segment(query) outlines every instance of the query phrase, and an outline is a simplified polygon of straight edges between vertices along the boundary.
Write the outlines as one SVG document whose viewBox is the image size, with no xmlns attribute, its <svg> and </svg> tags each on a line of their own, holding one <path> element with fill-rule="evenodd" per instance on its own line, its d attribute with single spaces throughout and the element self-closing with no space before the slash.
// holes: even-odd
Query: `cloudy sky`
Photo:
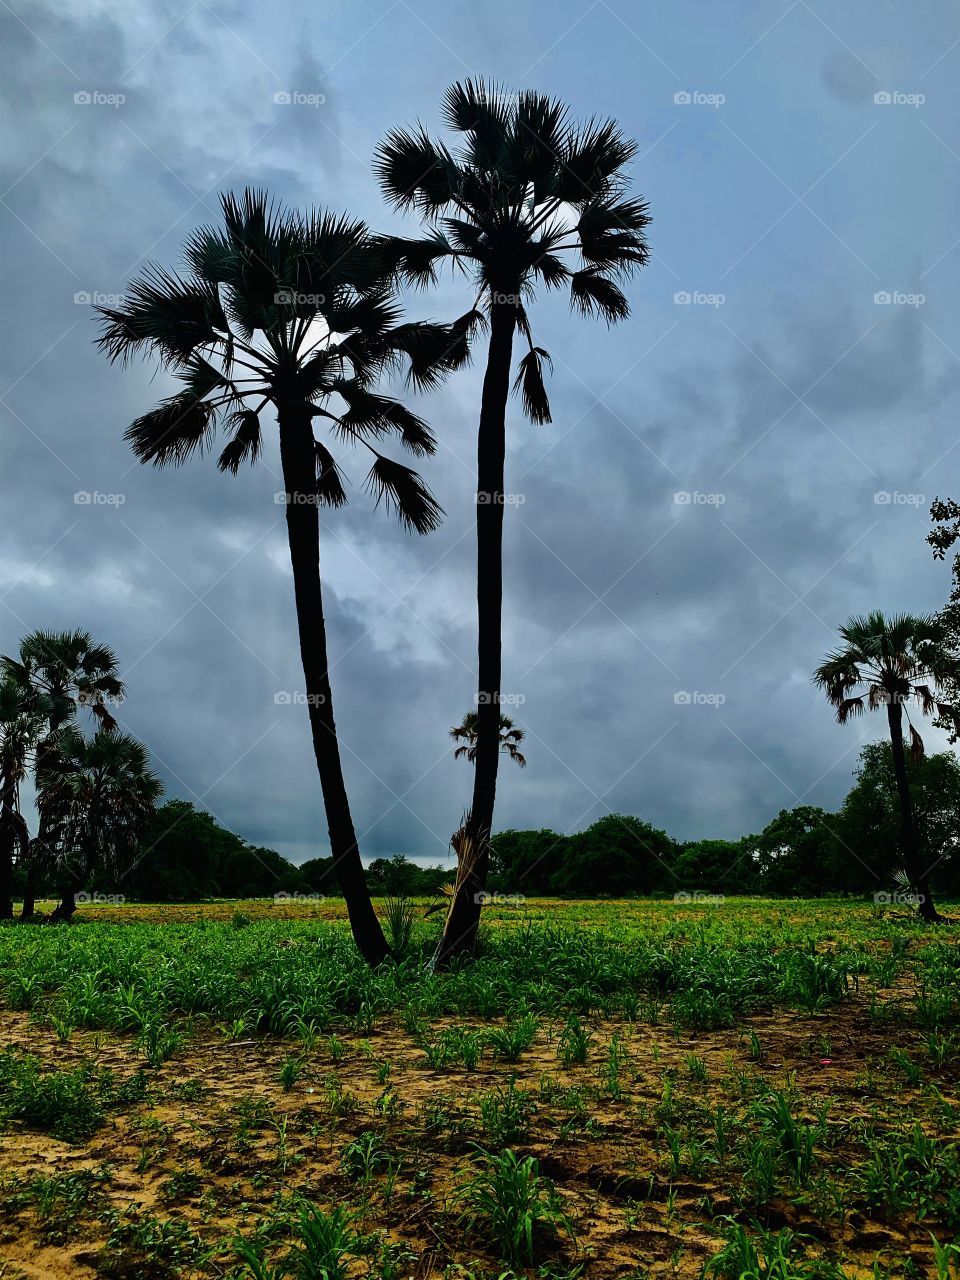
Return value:
<svg viewBox="0 0 960 1280">
<path fill-rule="evenodd" d="M 741 836 L 798 802 L 835 807 L 849 787 L 860 742 L 883 734 L 880 718 L 839 729 L 808 677 L 850 612 L 937 609 L 947 597 L 949 574 L 924 545 L 930 498 L 960 494 L 960 218 L 960 15 L 946 0 L 847 3 L 582 0 L 330 0 L 322 5 L 244 0 L 2 0 L 2 265 L 5 301 L 0 359 L 4 553 L 0 562 L 0 652 L 11 652 L 28 628 L 85 626 L 118 650 L 129 692 L 121 717 L 149 745 L 170 793 L 201 803 L 242 836 L 299 860 L 326 851 L 326 834 L 304 707 L 274 700 L 302 688 L 274 442 L 260 468 L 224 478 L 208 456 L 162 474 L 136 465 L 121 439 L 126 425 L 171 389 L 151 366 L 111 369 L 95 349 L 90 296 L 118 294 L 147 259 L 174 266 L 185 234 L 217 216 L 217 192 L 256 182 L 291 204 L 351 210 L 378 228 L 415 228 L 382 206 L 369 162 L 389 126 L 419 119 L 436 132 L 442 89 L 477 74 L 561 96 L 576 115 L 613 115 L 639 143 L 633 184 L 651 203 L 653 260 L 629 288 L 633 317 L 614 330 L 575 318 L 553 297 L 534 308 L 536 338 L 554 357 L 552 426 L 531 427 L 513 403 L 508 420 L 504 687 L 527 734 L 528 769 L 502 768 L 497 825 L 580 829 L 608 811 L 634 813 L 680 837 Z M 357 458 L 351 506 L 324 519 L 323 548 L 335 700 L 351 797 L 364 854 L 439 859 L 469 797 L 469 767 L 452 759 L 448 730 L 473 703 L 473 452 L 481 369 L 473 368 L 415 406 L 434 425 L 441 447 L 425 474 L 449 514 L 438 534 L 410 539 L 365 498 Z M 452 319 L 473 300 L 451 280 L 433 294 L 408 299 L 410 315 Z"/>
</svg>

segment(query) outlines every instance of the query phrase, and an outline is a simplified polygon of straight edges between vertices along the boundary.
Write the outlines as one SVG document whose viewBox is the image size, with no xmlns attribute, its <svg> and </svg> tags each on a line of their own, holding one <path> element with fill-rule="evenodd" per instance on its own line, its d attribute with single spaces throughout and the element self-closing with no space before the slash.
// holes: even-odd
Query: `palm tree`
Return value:
<svg viewBox="0 0 960 1280">
<path fill-rule="evenodd" d="M 20 811 L 19 788 L 28 771 L 30 757 L 42 728 L 42 715 L 45 708 L 39 708 L 32 695 L 11 678 L 3 675 L 0 679 L 0 919 L 11 919 L 13 914 L 13 861 L 15 852 L 21 861 L 26 857 L 29 840 L 26 824 Z"/>
<path fill-rule="evenodd" d="M 72 725 L 62 732 L 57 751 L 45 759 L 39 775 L 39 794 L 49 813 L 56 869 L 61 885 L 61 900 L 50 920 L 69 920 L 75 909 L 75 893 L 95 871 L 116 872 L 125 870 L 136 855 L 144 826 L 164 788 L 151 769 L 146 748 L 132 736 L 101 729 L 90 739 Z"/>
<path fill-rule="evenodd" d="M 903 714 L 910 701 L 915 699 L 923 715 L 937 715 L 958 722 L 957 709 L 936 698 L 948 681 L 956 682 L 960 673 L 960 658 L 947 649 L 943 624 L 933 616 L 894 615 L 888 618 L 878 611 L 866 616 L 854 616 L 838 629 L 845 645 L 831 653 L 812 677 L 836 709 L 838 722 L 844 724 L 853 716 L 886 707 L 901 814 L 903 853 L 908 877 L 919 900 L 920 916 L 929 921 L 941 919 L 935 908 L 929 886 L 929 871 L 920 862 L 918 831 L 909 791 L 903 737 Z M 912 758 L 919 761 L 924 755 L 923 740 L 909 719 L 907 712 Z"/>
<path fill-rule="evenodd" d="M 262 448 L 261 414 L 268 408 L 276 413 L 300 644 L 312 737 L 327 817 L 332 854 L 357 945 L 370 964 L 377 964 L 390 953 L 368 892 L 345 786 L 332 704 L 319 561 L 319 506 L 340 507 L 347 501 L 342 475 L 332 452 L 315 433 L 314 423 L 326 424 L 336 441 L 367 449 L 373 456 L 365 487 L 397 515 L 401 524 L 422 534 L 436 528 L 443 511 L 414 470 L 382 454 L 375 445 L 391 434 L 414 455 L 433 454 L 436 442 L 425 422 L 396 400 L 376 393 L 379 377 L 404 366 L 414 388 L 428 388 L 465 356 L 465 343 L 441 325 L 403 323 L 376 247 L 363 223 L 315 211 L 305 216 L 277 208 L 262 192 L 247 190 L 241 198 L 222 195 L 223 228 L 200 227 L 186 242 L 184 277 L 153 266 L 136 279 L 120 309 L 101 308 L 105 327 L 99 343 L 112 362 L 150 353 L 182 383 L 182 389 L 133 423 L 125 435 L 141 462 L 180 464 L 212 443 L 220 424 L 231 436 L 218 458 L 218 469 L 236 474 L 243 462 L 256 463 Z"/>
<path fill-rule="evenodd" d="M 613 121 L 572 122 L 565 105 L 533 91 L 510 97 L 495 86 L 469 80 L 448 89 L 441 108 L 445 123 L 461 137 L 453 148 L 431 139 L 422 127 L 391 130 L 377 151 L 376 168 L 385 196 L 397 208 L 418 211 L 426 228 L 423 240 L 389 238 L 384 245 L 401 279 L 423 288 L 433 283 L 444 260 L 473 280 L 476 292 L 473 306 L 451 329 L 467 343 L 481 325 L 490 325 L 478 431 L 477 482 L 478 722 L 473 797 L 468 822 L 477 856 L 476 874 L 465 879 L 452 908 L 437 957 L 439 963 L 473 948 L 480 916 L 478 892 L 483 886 L 494 811 L 499 752 L 498 716 L 501 682 L 502 538 L 504 495 L 505 421 L 515 332 L 528 344 L 513 385 L 530 420 L 538 424 L 552 421 L 542 373 L 550 355 L 535 343 L 527 310 L 538 286 L 568 289 L 573 310 L 613 323 L 629 315 L 628 303 L 617 282 L 645 264 L 649 253 L 644 232 L 650 220 L 644 200 L 627 198 L 627 167 L 637 150 Z"/>
<path fill-rule="evenodd" d="M 478 713 L 472 710 L 466 714 L 460 725 L 451 728 L 450 735 L 454 740 L 461 743 L 454 752 L 455 759 L 465 758 L 471 762 L 475 762 L 477 753 Z M 525 737 L 523 729 L 515 726 L 511 718 L 501 714 L 499 727 L 500 749 L 522 768 L 526 766 L 526 759 L 519 749 L 519 745 Z"/>
<path fill-rule="evenodd" d="M 23 691 L 31 694 L 37 709 L 43 709 L 44 728 L 36 744 L 36 770 L 42 770 L 47 757 L 56 751 L 62 729 L 73 720 L 80 708 L 88 708 L 102 729 L 113 732 L 118 726 L 107 705 L 122 700 L 125 688 L 119 678 L 117 657 L 110 647 L 95 642 L 89 632 L 82 630 L 59 632 L 36 630 L 21 640 L 17 659 L 4 656 L 0 660 L 0 671 Z M 28 848 L 26 858 L 26 880 L 21 918 L 28 919 L 33 915 L 37 862 L 45 857 L 50 832 L 48 814 L 40 804 L 38 835 Z"/>
</svg>

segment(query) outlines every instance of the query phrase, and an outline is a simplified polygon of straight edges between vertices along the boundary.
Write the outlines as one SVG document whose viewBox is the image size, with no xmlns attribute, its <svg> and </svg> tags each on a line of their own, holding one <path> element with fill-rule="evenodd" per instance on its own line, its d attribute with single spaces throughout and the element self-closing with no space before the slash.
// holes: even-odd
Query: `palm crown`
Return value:
<svg viewBox="0 0 960 1280">
<path fill-rule="evenodd" d="M 152 771 L 145 746 L 131 736 L 101 729 L 89 739 L 72 725 L 63 732 L 57 753 L 45 761 L 37 779 L 39 795 L 52 814 L 58 860 L 69 863 L 80 880 L 95 866 L 120 867 L 137 849 L 142 826 L 164 789 Z"/>
<path fill-rule="evenodd" d="M 453 753 L 456 759 L 465 758 L 470 762 L 476 759 L 478 731 L 478 714 L 474 711 L 466 713 L 460 725 L 452 727 L 449 735 L 460 744 Z M 500 749 L 522 768 L 526 766 L 526 759 L 519 749 L 519 745 L 524 739 L 524 730 L 514 725 L 511 718 L 501 714 L 499 718 Z"/>
<path fill-rule="evenodd" d="M 836 708 L 838 721 L 843 724 L 852 716 L 895 702 L 905 706 L 914 699 L 925 714 L 957 721 L 957 711 L 953 706 L 938 700 L 937 696 L 944 684 L 960 675 L 960 660 L 946 649 L 944 628 L 936 618 L 929 616 L 897 615 L 887 618 L 879 611 L 865 616 L 854 616 L 839 631 L 846 645 L 832 652 L 814 674 L 814 682 L 825 691 L 829 700 Z M 923 742 L 914 727 L 910 725 L 911 746 L 915 757 L 923 754 Z"/>
<path fill-rule="evenodd" d="M 117 675 L 117 657 L 110 647 L 95 642 L 89 632 L 79 630 L 60 632 L 37 630 L 24 637 L 20 644 L 17 659 L 0 657 L 0 670 L 25 690 L 32 690 L 36 699 L 44 701 L 46 718 L 52 732 L 71 719 L 80 706 L 90 710 L 102 728 L 113 730 L 118 727 L 107 706 L 108 699 L 119 700 L 123 695 L 123 685 Z"/>
<path fill-rule="evenodd" d="M 425 533 L 437 525 L 443 511 L 413 470 L 381 454 L 375 444 L 391 434 L 413 455 L 433 454 L 436 442 L 425 422 L 396 400 L 375 392 L 379 377 L 405 367 L 414 388 L 428 388 L 465 358 L 464 343 L 444 325 L 402 322 L 379 251 L 363 223 L 316 211 L 306 216 L 275 206 L 262 191 L 247 190 L 242 197 L 222 195 L 223 228 L 201 227 L 186 241 L 184 276 L 153 266 L 132 283 L 122 307 L 99 308 L 104 322 L 99 344 L 113 362 L 151 353 L 182 382 L 182 389 L 130 425 L 126 435 L 140 461 L 178 464 L 212 444 L 221 425 L 230 437 L 218 460 L 219 469 L 236 474 L 243 461 L 256 462 L 262 445 L 260 413 L 268 404 L 294 406 L 328 424 L 336 439 L 366 447 L 374 456 L 366 483 L 377 499 L 392 507 L 405 525 Z M 316 501 L 335 507 L 347 501 L 341 473 L 328 446 L 316 439 Z"/>
<path fill-rule="evenodd" d="M 568 290 L 572 308 L 584 315 L 599 315 L 609 323 L 625 318 L 630 308 L 618 282 L 649 260 L 644 231 L 650 220 L 646 201 L 626 198 L 626 168 L 637 149 L 611 120 L 571 124 L 564 105 L 533 91 L 510 96 L 495 86 L 469 80 L 448 89 L 441 108 L 446 123 L 463 138 L 455 150 L 431 139 L 422 127 L 391 130 L 379 149 L 375 166 L 385 195 L 397 207 L 418 210 L 429 228 L 425 240 L 386 238 L 382 247 L 403 279 L 423 287 L 436 281 L 438 268 L 446 259 L 473 277 L 478 291 L 474 308 L 451 326 L 457 339 L 468 339 L 491 306 L 509 297 L 516 310 L 516 322 L 529 343 L 515 386 L 532 421 L 550 422 L 550 408 L 543 381 L 543 366 L 549 354 L 535 345 L 523 301 L 531 299 L 535 283 Z"/>
</svg>

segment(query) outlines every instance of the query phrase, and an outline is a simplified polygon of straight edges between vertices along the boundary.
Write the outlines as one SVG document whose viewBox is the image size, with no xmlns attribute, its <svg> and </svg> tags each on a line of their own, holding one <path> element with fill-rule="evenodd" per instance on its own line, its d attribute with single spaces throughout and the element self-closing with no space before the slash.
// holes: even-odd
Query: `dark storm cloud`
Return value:
<svg viewBox="0 0 960 1280">
<path fill-rule="evenodd" d="M 85 625 L 119 650 L 129 685 L 122 718 L 153 750 L 171 792 L 203 804 L 245 836 L 301 859 L 323 851 L 325 834 L 302 691 L 274 440 L 259 470 L 223 478 L 209 457 L 162 475 L 136 465 L 120 441 L 125 426 L 170 389 L 149 365 L 111 370 L 93 347 L 91 308 L 73 295 L 116 293 L 147 258 L 174 266 L 185 233 L 216 216 L 217 191 L 255 181 L 297 206 L 317 202 L 412 231 L 412 222 L 381 208 L 368 163 L 376 140 L 392 124 L 420 116 L 435 126 L 441 89 L 469 69 L 524 81 L 567 97 L 578 114 L 614 112 L 642 143 L 635 181 L 654 206 L 654 260 L 631 290 L 634 319 L 609 333 L 547 298 L 534 310 L 535 333 L 554 355 L 553 425 L 530 427 L 510 401 L 504 686 L 528 735 L 528 769 L 503 768 L 499 823 L 571 829 L 612 810 L 632 811 L 680 836 L 743 834 L 795 802 L 837 804 L 848 784 L 859 741 L 883 726 L 837 727 L 808 680 L 840 621 L 856 609 L 935 609 L 947 587 L 923 543 L 929 498 L 956 491 L 960 337 L 955 326 L 957 161 L 950 67 L 935 61 L 954 38 L 946 9 L 906 33 L 890 14 L 855 5 L 834 35 L 801 7 L 768 33 L 745 5 L 705 23 L 698 5 L 651 14 L 642 44 L 604 6 L 572 36 L 544 45 L 541 18 L 566 31 L 581 11 L 535 5 L 527 15 L 501 4 L 453 15 L 441 4 L 258 8 L 240 0 L 220 6 L 39 5 L 0 13 L 7 69 L 0 90 L 6 120 L 0 223 L 5 241 L 2 412 L 5 556 L 0 571 L 0 650 L 10 652 L 28 627 Z M 426 472 L 449 517 L 428 539 L 405 537 L 363 491 L 363 461 L 347 454 L 351 506 L 324 518 L 323 552 L 336 709 L 363 852 L 439 858 L 469 796 L 469 769 L 452 758 L 448 730 L 472 704 L 474 682 L 473 445 L 482 365 L 416 405 L 436 427 L 441 448 Z M 411 316 L 454 316 L 473 302 L 464 283 L 446 280 L 436 294 L 407 300 Z M 873 107 L 872 72 L 888 87 L 927 88 L 926 111 Z M 677 89 L 725 92 L 725 107 L 674 104 Z M 921 305 L 873 303 L 883 290 L 925 295 Z M 74 103 L 74 93 L 124 94 L 122 105 Z M 724 294 L 716 306 L 675 302 L 677 292 Z M 606 58 L 608 85 L 583 70 Z M 878 491 L 911 499 L 877 504 Z"/>
</svg>

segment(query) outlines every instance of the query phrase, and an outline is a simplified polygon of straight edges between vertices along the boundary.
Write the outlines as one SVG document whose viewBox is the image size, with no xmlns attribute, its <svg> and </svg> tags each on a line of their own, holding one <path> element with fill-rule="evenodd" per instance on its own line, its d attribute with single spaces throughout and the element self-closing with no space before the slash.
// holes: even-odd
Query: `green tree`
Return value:
<svg viewBox="0 0 960 1280">
<path fill-rule="evenodd" d="M 818 807 L 801 805 L 789 810 L 783 810 L 756 836 L 747 838 L 746 842 L 755 855 L 760 889 L 765 893 L 819 897 L 830 889 L 832 872 L 836 857 L 838 823 L 836 818 Z"/>
<path fill-rule="evenodd" d="M 685 844 L 672 862 L 677 892 L 701 891 L 719 895 L 753 892 L 756 887 L 756 869 L 749 840 L 731 841 L 719 839 L 705 839 Z"/>
<path fill-rule="evenodd" d="M 461 723 L 450 730 L 450 737 L 461 744 L 454 750 L 454 758 L 465 758 L 472 763 L 476 762 L 479 712 L 471 711 L 466 713 Z M 519 749 L 525 735 L 523 729 L 516 726 L 511 718 L 501 714 L 499 720 L 500 750 L 522 768 L 526 766 L 526 758 Z"/>
<path fill-rule="evenodd" d="M 552 877 L 564 863 L 570 838 L 549 829 L 533 830 L 517 830 L 509 829 L 495 834 L 490 841 L 489 875 L 491 886 L 502 892 L 521 892 L 527 896 L 549 894 Z"/>
<path fill-rule="evenodd" d="M 846 797 L 836 822 L 843 842 L 839 852 L 853 851 L 854 859 L 845 858 L 845 866 L 839 869 L 843 889 L 874 892 L 878 885 L 891 886 L 901 862 L 899 797 L 891 743 L 869 743 L 861 750 L 855 784 Z M 948 750 L 917 759 L 905 752 L 906 768 L 912 809 L 916 821 L 921 861 L 931 868 L 930 875 L 938 891 L 952 896 L 960 892 L 960 760 Z"/>
<path fill-rule="evenodd" d="M 276 412 L 288 536 L 308 710 L 334 861 L 357 945 L 370 964 L 380 963 L 389 950 L 368 892 L 344 780 L 332 702 L 319 557 L 319 506 L 338 508 L 348 500 L 338 463 L 314 427 L 326 423 L 335 439 L 369 451 L 373 459 L 365 484 L 376 500 L 391 508 L 406 527 L 423 534 L 437 527 L 441 508 L 414 470 L 384 455 L 376 446 L 390 435 L 414 455 L 433 454 L 436 442 L 424 421 L 396 400 L 377 393 L 381 377 L 403 366 L 414 387 L 430 387 L 463 357 L 463 346 L 441 325 L 400 323 L 399 311 L 367 229 L 362 223 L 316 211 L 304 216 L 277 208 L 262 192 L 247 190 L 242 197 L 222 196 L 223 226 L 198 228 L 185 244 L 185 277 L 152 266 L 134 281 L 121 308 L 101 310 L 105 323 L 100 345 L 112 361 L 152 354 L 181 382 L 183 388 L 132 424 L 126 436 L 142 463 L 179 464 L 211 443 L 220 424 L 231 437 L 218 457 L 218 469 L 236 474 L 243 462 L 255 463 L 261 454 L 264 410 Z"/>
<path fill-rule="evenodd" d="M 426 229 L 423 239 L 390 238 L 386 246 L 402 279 L 421 287 L 433 284 L 444 261 L 473 279 L 474 305 L 452 327 L 467 343 L 482 324 L 490 326 L 477 441 L 478 722 L 473 796 L 466 826 L 476 858 L 472 873 L 458 877 L 458 889 L 435 960 L 439 965 L 474 946 L 486 876 L 498 773 L 501 673 L 502 549 L 506 409 L 511 385 L 513 341 L 518 331 L 527 345 L 514 385 L 529 419 L 540 424 L 552 420 L 542 372 L 551 357 L 535 344 L 527 308 L 538 287 L 568 289 L 573 310 L 613 323 L 629 315 L 628 303 L 617 283 L 648 260 L 644 231 L 650 220 L 644 200 L 627 198 L 628 165 L 637 152 L 613 121 L 573 123 L 564 104 L 533 91 L 511 96 L 493 86 L 470 80 L 450 87 L 441 103 L 444 122 L 459 136 L 453 148 L 431 139 L 424 130 L 393 129 L 379 147 L 375 166 L 385 195 L 396 208 L 418 211 Z"/>
<path fill-rule="evenodd" d="M 944 624 L 930 616 L 897 615 L 887 618 L 880 611 L 850 618 L 839 630 L 844 643 L 815 671 L 813 679 L 836 709 L 839 724 L 868 710 L 886 708 L 901 817 L 902 849 L 907 875 L 918 898 L 920 915 L 927 921 L 939 920 L 929 885 L 930 864 L 921 857 L 917 826 L 911 802 L 904 747 L 903 716 L 906 709 L 913 759 L 923 758 L 923 740 L 909 719 L 908 703 L 915 701 L 923 715 L 937 715 L 957 721 L 956 708 L 937 699 L 948 681 L 955 686 L 960 676 L 960 659 L 948 647 Z"/>
<path fill-rule="evenodd" d="M 569 894 L 597 896 L 648 895 L 663 884 L 667 867 L 674 858 L 676 846 L 666 833 L 631 815 L 609 814 L 599 819 L 584 831 L 570 836 L 563 847 L 561 859 L 550 877 L 551 891 L 559 895 Z"/>
<path fill-rule="evenodd" d="M 164 788 L 151 770 L 146 747 L 131 736 L 102 729 L 88 739 L 74 726 L 64 729 L 56 752 L 45 759 L 38 775 L 39 797 L 49 809 L 61 900 L 50 919 L 69 920 L 75 909 L 75 894 L 95 873 L 104 872 L 108 874 L 124 869 L 136 856 L 144 827 Z"/>
</svg>

